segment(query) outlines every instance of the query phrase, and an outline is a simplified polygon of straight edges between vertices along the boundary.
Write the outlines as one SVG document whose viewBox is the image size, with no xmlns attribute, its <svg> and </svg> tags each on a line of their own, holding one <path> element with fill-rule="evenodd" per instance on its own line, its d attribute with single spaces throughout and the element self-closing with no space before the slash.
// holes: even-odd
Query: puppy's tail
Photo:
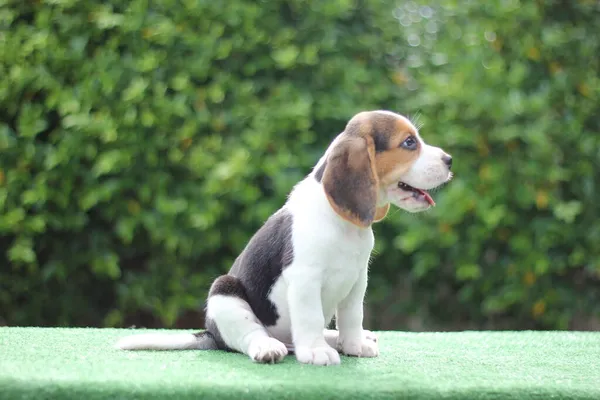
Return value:
<svg viewBox="0 0 600 400">
<path fill-rule="evenodd" d="M 178 333 L 174 334 L 160 333 L 151 333 L 132 335 L 121 338 L 116 344 L 116 348 L 123 350 L 186 350 L 190 349 L 205 350 L 217 350 L 218 346 L 213 336 L 210 332 L 205 331 L 198 333 Z"/>
</svg>

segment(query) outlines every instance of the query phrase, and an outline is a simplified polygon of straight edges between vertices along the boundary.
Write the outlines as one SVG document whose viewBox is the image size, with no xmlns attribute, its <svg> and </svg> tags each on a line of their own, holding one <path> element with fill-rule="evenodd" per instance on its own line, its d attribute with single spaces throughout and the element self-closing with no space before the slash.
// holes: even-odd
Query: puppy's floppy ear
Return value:
<svg viewBox="0 0 600 400">
<path fill-rule="evenodd" d="M 372 136 L 349 136 L 341 138 L 328 156 L 322 182 L 327 198 L 333 209 L 343 218 L 361 227 L 366 227 L 372 224 L 375 218 L 376 210 L 378 180 L 374 164 L 375 152 Z"/>
</svg>

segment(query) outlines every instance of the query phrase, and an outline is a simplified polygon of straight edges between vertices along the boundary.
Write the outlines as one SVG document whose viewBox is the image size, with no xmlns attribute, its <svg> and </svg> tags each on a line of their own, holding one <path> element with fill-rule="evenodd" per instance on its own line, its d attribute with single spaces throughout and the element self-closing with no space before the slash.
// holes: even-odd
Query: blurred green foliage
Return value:
<svg viewBox="0 0 600 400">
<path fill-rule="evenodd" d="M 400 261 L 407 266 L 404 279 L 410 281 L 408 299 L 394 308 L 395 313 L 417 314 L 431 326 L 509 329 L 543 328 L 550 329 L 600 328 L 600 214 L 598 169 L 600 158 L 600 39 L 600 3 L 592 1 L 455 1 L 407 3 L 395 10 L 411 50 L 399 77 L 414 91 L 407 101 L 422 110 L 423 136 L 440 144 L 454 155 L 456 179 L 439 194 L 437 209 L 422 218 L 392 217 L 385 235 L 393 240 L 378 242 L 382 248 L 378 263 L 392 270 L 397 249 L 410 256 Z M 394 295 L 384 292 L 381 299 Z"/>
<path fill-rule="evenodd" d="M 200 315 L 210 280 L 227 269 L 254 231 L 282 204 L 292 185 L 308 173 L 328 143 L 355 112 L 379 107 L 413 115 L 419 111 L 423 138 L 453 153 L 456 179 L 435 195 L 439 207 L 417 216 L 395 211 L 375 228 L 377 240 L 367 304 L 368 326 L 379 329 L 532 328 L 565 329 L 600 316 L 600 232 L 596 169 L 600 158 L 599 76 L 600 14 L 597 2 L 472 1 L 414 2 L 336 0 L 327 2 L 237 0 L 232 3 L 196 0 L 82 2 L 73 0 L 0 1 L 0 182 L 0 318 L 10 325 L 125 325 L 200 326 Z"/>
</svg>

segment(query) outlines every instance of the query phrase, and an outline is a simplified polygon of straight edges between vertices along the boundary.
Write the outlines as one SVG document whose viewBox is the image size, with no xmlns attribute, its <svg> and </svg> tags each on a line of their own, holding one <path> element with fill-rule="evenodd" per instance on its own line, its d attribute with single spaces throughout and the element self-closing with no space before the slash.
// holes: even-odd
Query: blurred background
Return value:
<svg viewBox="0 0 600 400">
<path fill-rule="evenodd" d="M 600 3 L 594 0 L 536 1 L 242 0 L 116 0 L 100 2 L 70 0 L 0 1 L 0 325 L 202 328 L 205 296 L 212 279 L 226 272 L 253 233 L 284 201 L 292 186 L 306 175 L 351 116 L 365 109 L 390 109 L 419 121 L 423 138 L 453 154 L 456 179 L 436 194 L 437 208 L 414 216 L 395 209 L 375 228 L 376 246 L 366 304 L 366 328 L 414 331 L 484 329 L 600 330 L 600 177 Z"/>
</svg>

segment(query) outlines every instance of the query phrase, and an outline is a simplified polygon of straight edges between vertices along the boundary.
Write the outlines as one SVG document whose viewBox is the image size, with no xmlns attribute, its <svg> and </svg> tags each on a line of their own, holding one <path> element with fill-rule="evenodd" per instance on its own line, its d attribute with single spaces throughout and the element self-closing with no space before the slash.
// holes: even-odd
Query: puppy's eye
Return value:
<svg viewBox="0 0 600 400">
<path fill-rule="evenodd" d="M 401 147 L 406 149 L 409 150 L 416 150 L 417 146 L 417 141 L 415 137 L 414 136 L 410 136 L 404 140 L 401 144 Z"/>
</svg>

